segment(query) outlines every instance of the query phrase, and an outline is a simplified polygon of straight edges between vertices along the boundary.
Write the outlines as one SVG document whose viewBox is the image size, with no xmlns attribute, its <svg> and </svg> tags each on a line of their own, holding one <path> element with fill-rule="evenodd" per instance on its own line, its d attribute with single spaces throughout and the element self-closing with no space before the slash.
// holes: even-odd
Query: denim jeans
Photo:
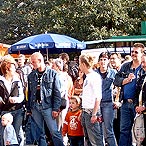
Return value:
<svg viewBox="0 0 146 146">
<path fill-rule="evenodd" d="M 17 110 L 11 111 L 3 111 L 2 110 L 1 115 L 4 115 L 6 113 L 11 113 L 13 116 L 13 123 L 12 123 L 14 127 L 19 144 L 21 140 L 19 136 L 20 126 L 21 128 L 24 114 L 24 109 L 22 108 Z M 4 128 L 2 126 L 0 121 L 0 126 L 1 124 L 0 129 L 1 127 L 0 134 L 0 142 L 1 140 L 0 144 L 2 144 L 0 146 L 3 146 L 3 132 Z"/>
<path fill-rule="evenodd" d="M 25 128 L 26 140 L 26 144 L 29 145 L 33 144 L 38 141 L 39 141 L 39 137 L 41 133 L 40 130 L 37 125 L 32 116 L 28 115 L 27 117 L 26 130 Z"/>
<path fill-rule="evenodd" d="M 84 136 L 69 136 L 69 140 L 70 146 L 84 146 Z"/>
<path fill-rule="evenodd" d="M 85 140 L 88 146 L 101 146 L 105 145 L 103 144 L 102 129 L 102 123 L 97 122 L 95 123 L 91 123 L 90 119 L 91 120 L 92 113 L 90 113 L 90 114 L 84 111 L 82 113 L 82 117 L 81 120 L 84 132 Z"/>
<path fill-rule="evenodd" d="M 104 132 L 106 136 L 105 138 L 107 143 L 108 143 L 108 146 L 116 146 L 116 142 L 114 133 L 113 128 L 114 111 L 113 107 L 113 103 L 111 102 L 101 102 L 101 113 L 103 117 L 103 126 L 105 130 Z"/>
<path fill-rule="evenodd" d="M 135 111 L 133 103 L 124 102 L 121 107 L 121 111 L 120 124 L 120 133 L 119 146 L 132 146 L 132 135 L 131 131 L 134 120 L 135 115 Z"/>
<path fill-rule="evenodd" d="M 38 144 L 40 146 L 47 146 L 45 135 L 44 125 L 44 121 L 45 121 L 52 137 L 53 142 L 54 146 L 64 146 L 63 143 L 62 135 L 61 134 L 59 130 L 58 132 L 57 122 L 56 124 L 56 119 L 53 119 L 52 116 L 52 108 L 44 109 L 42 109 L 42 105 L 37 103 L 35 103 L 34 108 L 32 110 L 32 116 L 34 120 L 38 126 L 40 130 L 41 133 L 40 136 Z"/>
</svg>

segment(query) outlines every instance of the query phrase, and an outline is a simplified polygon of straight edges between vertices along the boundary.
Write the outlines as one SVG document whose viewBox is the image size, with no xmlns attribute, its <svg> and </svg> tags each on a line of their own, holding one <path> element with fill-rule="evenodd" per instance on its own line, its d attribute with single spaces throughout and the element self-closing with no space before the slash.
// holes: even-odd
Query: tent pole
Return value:
<svg viewBox="0 0 146 146">
<path fill-rule="evenodd" d="M 47 62 L 48 60 L 48 48 L 46 48 L 47 58 Z"/>
</svg>

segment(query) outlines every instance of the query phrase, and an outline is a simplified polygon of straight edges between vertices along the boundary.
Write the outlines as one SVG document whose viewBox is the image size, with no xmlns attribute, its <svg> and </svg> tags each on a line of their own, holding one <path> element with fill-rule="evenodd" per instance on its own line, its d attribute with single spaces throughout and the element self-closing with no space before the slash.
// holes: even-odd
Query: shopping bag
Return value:
<svg viewBox="0 0 146 146">
<path fill-rule="evenodd" d="M 132 136 L 133 146 L 141 146 L 141 144 L 145 137 L 145 132 L 144 123 L 144 119 L 143 114 L 136 114 L 136 116 L 134 120 L 134 123 L 132 129 Z"/>
</svg>

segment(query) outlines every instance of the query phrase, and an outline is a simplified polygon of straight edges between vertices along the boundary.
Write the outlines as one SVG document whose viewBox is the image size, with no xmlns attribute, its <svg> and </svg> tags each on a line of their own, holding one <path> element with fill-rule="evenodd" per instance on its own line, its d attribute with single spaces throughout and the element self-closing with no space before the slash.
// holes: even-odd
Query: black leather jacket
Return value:
<svg viewBox="0 0 146 146">
<path fill-rule="evenodd" d="M 146 72 L 142 69 L 141 69 L 138 74 L 138 79 L 136 89 L 136 94 L 134 102 L 135 106 L 138 106 L 139 104 L 139 95 L 142 88 L 142 106 L 143 104 L 146 108 L 146 81 L 144 84 L 143 89 L 142 86 L 143 82 L 145 77 L 146 77 Z"/>
<path fill-rule="evenodd" d="M 12 84 L 10 94 L 8 91 L 6 87 L 5 86 L 4 82 L 1 80 L 0 81 L 0 97 L 3 99 L 4 103 L 1 102 L 0 105 L 0 111 L 11 111 L 16 110 L 22 108 L 23 104 L 24 103 L 10 103 L 9 101 L 9 97 L 18 97 L 19 95 L 19 88 L 20 88 L 18 84 L 19 81 L 14 81 Z"/>
</svg>

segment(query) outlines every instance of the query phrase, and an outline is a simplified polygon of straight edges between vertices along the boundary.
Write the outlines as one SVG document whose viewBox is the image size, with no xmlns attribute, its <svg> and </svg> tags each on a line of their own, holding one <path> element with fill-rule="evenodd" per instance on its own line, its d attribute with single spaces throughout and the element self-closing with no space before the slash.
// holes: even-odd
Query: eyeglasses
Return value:
<svg viewBox="0 0 146 146">
<path fill-rule="evenodd" d="M 131 53 L 139 54 L 138 53 L 140 52 L 136 51 L 131 51 Z"/>
</svg>

